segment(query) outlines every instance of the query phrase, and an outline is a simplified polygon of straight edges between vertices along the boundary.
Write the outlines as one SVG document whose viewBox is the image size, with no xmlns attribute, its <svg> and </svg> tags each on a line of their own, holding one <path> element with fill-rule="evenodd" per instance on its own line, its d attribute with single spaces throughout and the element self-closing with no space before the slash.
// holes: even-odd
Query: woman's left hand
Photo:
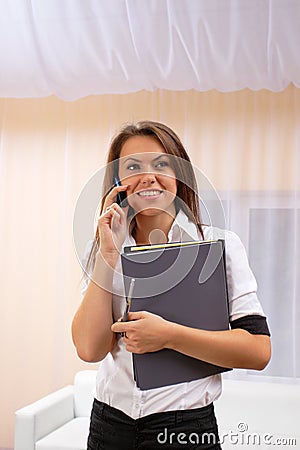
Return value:
<svg viewBox="0 0 300 450">
<path fill-rule="evenodd" d="M 119 321 L 114 323 L 111 328 L 112 331 L 118 333 L 125 333 L 124 340 L 126 344 L 126 349 L 131 352 L 139 354 L 158 351 L 166 347 L 168 340 L 168 331 L 172 323 L 167 321 L 158 315 L 143 311 L 133 312 L 128 313 L 128 321 L 126 322 Z"/>
</svg>

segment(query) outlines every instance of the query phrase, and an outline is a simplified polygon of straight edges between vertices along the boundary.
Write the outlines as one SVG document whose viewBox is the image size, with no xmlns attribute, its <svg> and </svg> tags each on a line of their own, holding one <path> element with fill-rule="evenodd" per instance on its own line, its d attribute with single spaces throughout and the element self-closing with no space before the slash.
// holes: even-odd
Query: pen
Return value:
<svg viewBox="0 0 300 450">
<path fill-rule="evenodd" d="M 127 297 L 126 304 L 126 308 L 123 317 L 122 316 L 122 321 L 125 322 L 128 320 L 128 313 L 130 309 L 132 296 L 135 283 L 135 278 L 132 278 L 130 282 L 129 292 Z M 125 333 L 121 333 L 121 336 L 124 337 Z"/>
</svg>

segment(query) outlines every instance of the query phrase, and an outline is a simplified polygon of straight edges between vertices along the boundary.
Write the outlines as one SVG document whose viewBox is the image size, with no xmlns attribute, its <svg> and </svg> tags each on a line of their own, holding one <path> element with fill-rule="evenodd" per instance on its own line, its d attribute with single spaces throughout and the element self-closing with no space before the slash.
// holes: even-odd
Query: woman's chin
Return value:
<svg viewBox="0 0 300 450">
<path fill-rule="evenodd" d="M 135 215 L 140 214 L 147 216 L 152 216 L 159 215 L 166 212 L 173 215 L 176 209 L 174 199 L 173 194 L 171 198 L 165 199 L 169 201 L 160 201 L 163 199 L 156 199 L 151 201 L 147 199 L 148 200 L 136 201 L 132 201 L 128 200 L 128 202 L 133 209 L 135 213 Z"/>
<path fill-rule="evenodd" d="M 169 205 L 153 205 L 149 206 L 137 207 L 137 205 L 131 206 L 134 210 L 134 215 L 139 215 L 152 217 L 167 213 L 167 214 L 173 216 L 171 217 L 175 217 L 176 213 L 176 209 L 174 203 L 173 203 Z"/>
<path fill-rule="evenodd" d="M 150 206 L 148 207 L 138 209 L 140 210 L 135 210 L 135 214 L 139 214 L 145 216 L 154 216 L 159 215 L 164 212 L 165 212 L 165 210 L 159 207 Z"/>
</svg>

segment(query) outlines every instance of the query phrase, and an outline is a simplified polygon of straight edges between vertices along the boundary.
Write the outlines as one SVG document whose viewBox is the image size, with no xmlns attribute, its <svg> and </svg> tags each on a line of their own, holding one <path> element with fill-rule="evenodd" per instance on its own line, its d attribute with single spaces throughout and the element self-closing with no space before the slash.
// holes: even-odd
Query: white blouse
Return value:
<svg viewBox="0 0 300 450">
<path fill-rule="evenodd" d="M 118 409 L 135 419 L 149 414 L 173 410 L 193 409 L 205 406 L 216 400 L 221 395 L 221 373 L 201 379 L 169 386 L 146 390 L 141 390 L 137 387 L 133 377 L 132 354 L 126 350 L 124 342 L 121 337 L 117 342 L 112 352 L 107 355 L 101 362 L 98 370 L 95 395 L 98 400 Z M 230 321 L 250 314 L 265 316 L 257 296 L 257 284 L 249 265 L 245 249 L 240 239 L 234 232 L 220 229 L 214 227 L 204 226 L 203 230 L 205 240 L 225 238 L 227 280 L 228 284 L 229 306 Z M 168 235 L 168 242 L 188 241 L 202 239 L 195 224 L 191 222 L 183 212 L 179 210 Z M 119 257 L 113 281 L 113 315 L 116 320 L 124 314 L 126 301 L 124 295 L 123 281 L 121 271 L 121 262 Z M 123 247 L 136 244 L 132 236 L 128 235 L 125 240 Z M 88 279 L 84 284 L 82 291 L 83 296 L 88 286 Z"/>
</svg>

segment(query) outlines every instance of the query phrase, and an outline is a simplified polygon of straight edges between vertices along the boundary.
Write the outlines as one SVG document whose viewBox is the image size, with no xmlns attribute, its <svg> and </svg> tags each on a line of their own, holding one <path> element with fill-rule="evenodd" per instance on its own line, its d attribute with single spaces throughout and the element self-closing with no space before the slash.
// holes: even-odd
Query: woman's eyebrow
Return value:
<svg viewBox="0 0 300 450">
<path fill-rule="evenodd" d="M 139 163 L 143 162 L 143 161 L 136 158 L 130 156 L 130 157 L 127 158 L 123 161 L 121 162 L 126 163 L 129 161 L 139 162 Z M 156 161 L 161 158 L 167 156 L 167 154 L 163 153 L 161 155 L 160 153 L 157 157 L 153 158 L 152 162 L 153 161 Z"/>
<path fill-rule="evenodd" d="M 169 156 L 165 153 L 163 153 L 153 159 L 153 161 L 157 161 L 159 159 L 163 157 L 167 157 Z"/>
<path fill-rule="evenodd" d="M 142 162 L 142 161 L 133 157 L 129 157 L 127 158 L 122 162 L 126 163 L 131 160 L 137 162 Z"/>
</svg>

